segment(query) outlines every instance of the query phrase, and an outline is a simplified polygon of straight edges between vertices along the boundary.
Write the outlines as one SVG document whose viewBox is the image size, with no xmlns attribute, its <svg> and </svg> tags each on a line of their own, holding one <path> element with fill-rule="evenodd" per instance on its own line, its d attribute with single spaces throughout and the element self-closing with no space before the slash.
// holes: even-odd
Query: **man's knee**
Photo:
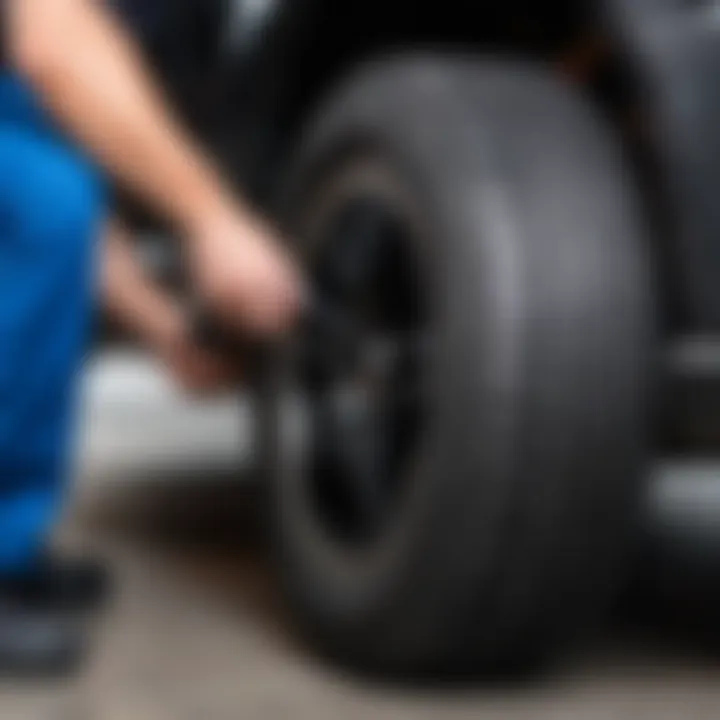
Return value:
<svg viewBox="0 0 720 720">
<path fill-rule="evenodd" d="M 10 220 L 15 241 L 23 243 L 26 250 L 36 250 L 49 258 L 74 256 L 77 250 L 85 250 L 99 230 L 103 209 L 103 189 L 98 176 L 86 162 L 72 151 L 50 141 L 17 132 L 10 131 L 0 134 L 0 164 L 3 168 L 0 179 L 0 210 L 5 218 Z"/>
</svg>

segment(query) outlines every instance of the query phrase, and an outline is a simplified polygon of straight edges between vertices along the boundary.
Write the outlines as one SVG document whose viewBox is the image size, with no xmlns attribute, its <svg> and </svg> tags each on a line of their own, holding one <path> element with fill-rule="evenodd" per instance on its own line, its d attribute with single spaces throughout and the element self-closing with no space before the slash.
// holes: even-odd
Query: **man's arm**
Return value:
<svg viewBox="0 0 720 720">
<path fill-rule="evenodd" d="M 173 221 L 192 234 L 198 232 L 207 217 L 234 205 L 215 172 L 172 116 L 150 80 L 132 40 L 104 7 L 94 0 L 11 0 L 8 24 L 8 56 L 33 84 L 58 119 L 118 177 L 163 211 Z"/>
<path fill-rule="evenodd" d="M 166 216 L 189 240 L 197 284 L 226 320 L 237 321 L 256 330 L 272 332 L 284 329 L 292 319 L 300 300 L 300 283 L 292 264 L 265 227 L 237 202 L 210 162 L 174 118 L 153 83 L 134 44 L 111 13 L 94 0 L 6 0 L 8 58 L 35 88 L 53 114 L 113 175 Z"/>
</svg>

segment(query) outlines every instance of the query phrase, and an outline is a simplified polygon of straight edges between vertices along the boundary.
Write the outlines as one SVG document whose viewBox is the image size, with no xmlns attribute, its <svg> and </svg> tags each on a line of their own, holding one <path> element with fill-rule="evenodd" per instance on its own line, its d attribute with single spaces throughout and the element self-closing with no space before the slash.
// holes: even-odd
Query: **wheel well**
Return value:
<svg viewBox="0 0 720 720">
<path fill-rule="evenodd" d="M 418 3 L 414 0 L 343 0 L 294 0 L 266 45 L 270 60 L 256 80 L 263 88 L 254 123 L 261 127 L 263 142 L 254 142 L 256 154 L 251 186 L 259 203 L 269 205 L 284 177 L 284 170 L 302 129 L 323 98 L 356 66 L 378 55 L 421 50 L 472 53 L 496 58 L 505 57 L 543 63 L 578 86 L 594 103 L 616 129 L 633 162 L 650 222 L 657 228 L 659 274 L 663 283 L 670 283 L 673 272 L 664 270 L 663 235 L 667 235 L 673 219 L 662 216 L 668 205 L 657 165 L 652 123 L 642 73 L 613 19 L 610 0 L 509 0 L 483 3 L 446 0 L 442 3 Z M 665 317 L 675 317 L 681 310 L 671 307 L 663 309 Z M 663 298 L 679 298 L 681 293 L 670 288 Z"/>
<path fill-rule="evenodd" d="M 605 12 L 609 0 L 508 0 L 504 2 L 476 3 L 452 0 L 441 3 L 418 3 L 414 0 L 343 0 L 297 0 L 288 3 L 266 43 L 266 57 L 253 83 L 261 89 L 252 101 L 260 104 L 255 121 L 276 129 L 274 141 L 282 146 L 271 148 L 275 178 L 298 133 L 319 102 L 353 67 L 374 56 L 409 50 L 450 51 L 512 57 L 546 63 L 582 86 L 615 118 L 634 104 L 638 96 L 638 87 L 628 60 Z"/>
</svg>

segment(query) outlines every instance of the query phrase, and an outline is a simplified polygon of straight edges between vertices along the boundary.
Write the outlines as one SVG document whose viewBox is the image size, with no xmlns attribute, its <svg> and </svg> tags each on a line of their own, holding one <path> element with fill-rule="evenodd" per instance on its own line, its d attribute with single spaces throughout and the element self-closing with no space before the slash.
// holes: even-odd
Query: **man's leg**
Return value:
<svg viewBox="0 0 720 720">
<path fill-rule="evenodd" d="M 75 382 L 83 358 L 92 311 L 94 242 L 99 234 L 103 210 L 100 185 L 90 170 L 70 151 L 14 129 L 0 131 L 0 355 L 0 573 L 21 569 L 34 560 L 46 541 L 49 528 L 56 519 L 64 487 Z"/>
<path fill-rule="evenodd" d="M 92 314 L 94 245 L 101 228 L 104 211 L 101 183 L 87 164 L 69 148 L 16 126 L 0 127 L 0 581 L 30 572 L 44 550 L 60 510 L 66 485 L 77 376 L 83 359 Z M 0 631 L 0 666 L 2 662 L 2 635 Z"/>
</svg>

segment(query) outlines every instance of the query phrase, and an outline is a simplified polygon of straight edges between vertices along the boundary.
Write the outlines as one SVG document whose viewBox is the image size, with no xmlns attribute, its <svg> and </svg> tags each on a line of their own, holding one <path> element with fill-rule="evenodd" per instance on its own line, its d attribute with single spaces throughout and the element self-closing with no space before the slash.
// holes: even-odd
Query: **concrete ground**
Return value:
<svg viewBox="0 0 720 720">
<path fill-rule="evenodd" d="M 720 664 L 691 646 L 672 644 L 661 629 L 648 636 L 613 630 L 558 668 L 556 673 L 530 686 L 433 688 L 384 685 L 346 676 L 314 660 L 289 632 L 254 520 L 253 485 L 241 475 L 251 456 L 252 439 L 247 414 L 239 413 L 235 397 L 197 406 L 177 399 L 151 366 L 132 357 L 115 357 L 96 363 L 90 375 L 81 482 L 76 505 L 64 533 L 66 543 L 103 551 L 115 566 L 120 589 L 113 611 L 102 626 L 95 659 L 85 677 L 69 686 L 0 686 L 0 718 L 11 720 L 331 720 L 408 720 L 464 718 L 562 720 L 714 719 L 720 717 Z"/>
</svg>

